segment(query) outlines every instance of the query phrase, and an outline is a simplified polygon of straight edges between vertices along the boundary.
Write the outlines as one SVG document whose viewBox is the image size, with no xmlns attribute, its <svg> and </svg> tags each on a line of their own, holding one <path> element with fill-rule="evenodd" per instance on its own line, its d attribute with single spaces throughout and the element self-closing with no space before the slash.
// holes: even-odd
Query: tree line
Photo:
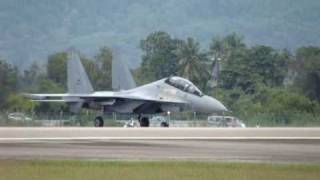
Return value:
<svg viewBox="0 0 320 180">
<path fill-rule="evenodd" d="M 300 47 L 294 52 L 283 49 L 276 49 L 270 46 L 262 45 L 256 45 L 250 46 L 246 44 L 243 36 L 234 33 L 221 37 L 213 37 L 207 49 L 190 36 L 186 40 L 175 38 L 166 32 L 158 31 L 150 34 L 140 41 L 140 46 L 142 53 L 141 66 L 131 71 L 137 84 L 143 84 L 173 75 L 177 75 L 187 78 L 196 84 L 202 91 L 219 99 L 236 115 L 244 119 L 262 119 L 290 122 L 298 115 L 305 115 L 310 119 L 316 118 L 320 113 L 320 48 L 313 46 Z M 58 52 L 48 57 L 48 64 L 41 66 L 34 62 L 28 69 L 22 71 L 16 66 L 9 64 L 0 59 L 0 108 L 10 111 L 16 110 L 31 111 L 30 101 L 26 101 L 18 94 L 22 92 L 45 93 L 66 92 L 66 70 L 67 52 Z M 112 49 L 103 46 L 94 58 L 89 58 L 81 54 L 81 59 L 96 90 L 111 90 L 111 73 Z M 65 106 L 48 104 L 43 105 L 33 104 L 32 107 L 39 111 L 67 110 Z M 219 66 L 219 72 L 214 72 L 215 66 Z"/>
<path fill-rule="evenodd" d="M 236 115 L 244 119 L 250 119 L 254 121 L 261 119 L 268 121 L 280 121 L 286 123 L 291 121 L 320 120 L 317 118 L 320 113 L 320 48 L 313 46 L 306 46 L 298 48 L 295 52 L 291 52 L 285 49 L 276 49 L 270 46 L 260 45 L 249 46 L 244 42 L 244 37 L 235 33 L 230 34 L 223 37 L 213 37 L 208 48 L 203 48 L 194 38 L 190 37 L 185 40 L 178 39 L 171 37 L 167 32 L 153 32 L 140 42 L 140 46 L 143 52 L 141 67 L 135 70 L 135 75 L 140 83 L 144 83 L 148 82 L 172 75 L 178 75 L 189 79 L 197 85 L 204 92 L 215 97 L 220 100 Z M 218 64 L 220 65 L 218 78 L 215 83 L 211 83 L 214 79 L 213 68 Z"/>
</svg>

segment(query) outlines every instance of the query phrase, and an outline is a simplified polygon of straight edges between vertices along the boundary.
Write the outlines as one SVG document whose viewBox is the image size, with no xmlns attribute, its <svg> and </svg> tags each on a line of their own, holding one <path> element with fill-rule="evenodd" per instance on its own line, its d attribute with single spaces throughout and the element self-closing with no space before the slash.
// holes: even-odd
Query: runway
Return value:
<svg viewBox="0 0 320 180">
<path fill-rule="evenodd" d="M 243 129 L 221 128 L 135 128 L 131 129 L 117 128 L 0 128 L 0 159 L 71 159 L 75 158 L 94 159 L 114 159 L 137 160 L 177 160 L 224 161 L 267 162 L 276 163 L 320 163 L 320 128 L 247 128 Z"/>
</svg>

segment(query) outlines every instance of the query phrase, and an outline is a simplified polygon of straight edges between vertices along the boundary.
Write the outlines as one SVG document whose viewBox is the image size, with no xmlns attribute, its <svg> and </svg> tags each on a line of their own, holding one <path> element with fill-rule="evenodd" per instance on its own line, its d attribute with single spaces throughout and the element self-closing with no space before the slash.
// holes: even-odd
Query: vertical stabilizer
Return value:
<svg viewBox="0 0 320 180">
<path fill-rule="evenodd" d="M 125 62 L 121 60 L 121 58 L 117 57 L 119 58 L 113 58 L 112 61 L 112 86 L 113 90 L 126 90 L 131 89 L 136 87 L 136 84 L 130 71 L 130 70 Z"/>
<path fill-rule="evenodd" d="M 72 94 L 76 94 L 93 93 L 94 91 L 88 77 L 84 68 L 80 60 L 80 58 L 77 52 L 76 52 L 73 48 L 68 54 L 67 73 L 67 79 L 68 93 Z"/>
</svg>

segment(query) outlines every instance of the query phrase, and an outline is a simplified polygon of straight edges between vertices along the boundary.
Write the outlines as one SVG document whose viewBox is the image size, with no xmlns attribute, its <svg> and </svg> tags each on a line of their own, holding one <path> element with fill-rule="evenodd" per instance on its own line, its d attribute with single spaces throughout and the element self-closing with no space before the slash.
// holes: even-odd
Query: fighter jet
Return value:
<svg viewBox="0 0 320 180">
<path fill-rule="evenodd" d="M 164 113 L 169 112 L 177 112 L 189 110 L 196 112 L 208 113 L 228 111 L 226 107 L 220 102 L 214 98 L 204 94 L 190 81 L 181 77 L 173 76 L 161 79 L 157 81 L 127 90 L 113 91 L 94 91 L 88 77 L 77 53 L 72 51 L 69 55 L 69 59 L 67 63 L 67 82 L 68 92 L 64 94 L 27 94 L 33 101 L 48 102 L 64 102 L 68 104 L 71 112 L 78 113 L 83 108 L 102 110 L 103 113 L 112 112 L 138 115 L 138 119 L 141 127 L 149 127 L 150 122 L 149 121 L 148 114 Z M 102 116 L 97 116 L 94 120 L 94 125 L 97 127 L 101 127 L 105 125 Z"/>
</svg>

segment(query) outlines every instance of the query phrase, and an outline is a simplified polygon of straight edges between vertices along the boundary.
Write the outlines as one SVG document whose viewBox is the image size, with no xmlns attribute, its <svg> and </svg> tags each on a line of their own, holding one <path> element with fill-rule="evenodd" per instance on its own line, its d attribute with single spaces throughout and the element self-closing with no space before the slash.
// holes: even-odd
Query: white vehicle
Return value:
<svg viewBox="0 0 320 180">
<path fill-rule="evenodd" d="M 150 126 L 153 127 L 169 127 L 169 123 L 168 123 L 166 118 L 163 116 L 155 116 L 150 119 Z M 125 123 L 123 127 L 125 128 L 140 127 L 139 123 L 137 122 L 132 118 L 133 119 L 131 119 Z"/>
<path fill-rule="evenodd" d="M 21 121 L 29 121 L 33 120 L 31 118 L 26 116 L 24 113 L 16 112 L 15 113 L 11 113 L 8 115 L 8 119 L 10 120 Z"/>
<path fill-rule="evenodd" d="M 245 128 L 246 126 L 242 121 L 235 117 L 231 116 L 208 116 L 207 120 L 209 125 L 219 127 L 240 127 Z"/>
<path fill-rule="evenodd" d="M 167 119 L 163 116 L 155 116 L 151 118 L 150 121 L 152 125 L 153 123 L 153 126 L 168 127 L 169 127 L 169 123 Z"/>
<path fill-rule="evenodd" d="M 124 128 L 130 128 L 135 127 L 139 127 L 139 124 L 138 123 L 133 120 L 135 119 L 130 119 L 130 121 L 126 122 L 124 126 Z"/>
</svg>

